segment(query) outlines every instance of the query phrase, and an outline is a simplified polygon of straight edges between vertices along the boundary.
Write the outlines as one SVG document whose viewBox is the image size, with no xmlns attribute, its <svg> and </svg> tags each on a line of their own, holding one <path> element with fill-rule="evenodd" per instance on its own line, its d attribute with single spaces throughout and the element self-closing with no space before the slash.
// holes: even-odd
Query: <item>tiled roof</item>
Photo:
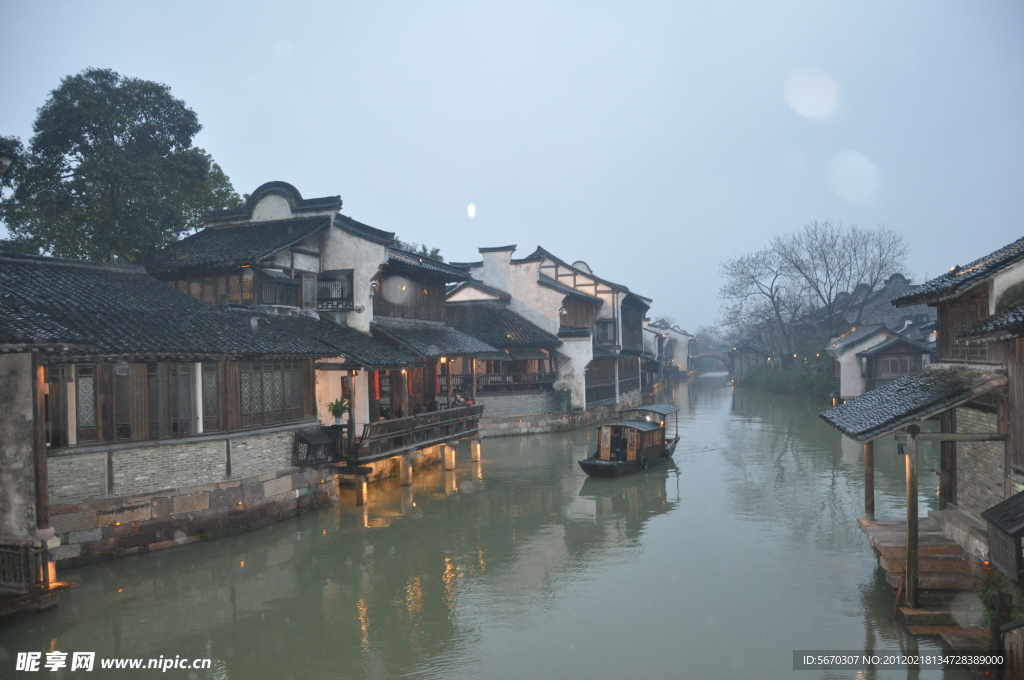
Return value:
<svg viewBox="0 0 1024 680">
<path fill-rule="evenodd" d="M 863 351 L 857 353 L 858 357 L 872 356 L 881 352 L 897 344 L 903 344 L 917 350 L 922 353 L 930 353 L 934 352 L 933 348 L 925 344 L 902 335 L 897 334 L 887 339 L 881 343 Z"/>
<path fill-rule="evenodd" d="M 384 245 L 391 245 L 395 240 L 395 234 L 392 232 L 385 231 L 359 222 L 347 216 L 339 213 L 335 215 L 334 225 L 347 232 L 365 239 Z"/>
<path fill-rule="evenodd" d="M 486 285 L 479 281 L 471 278 L 470 280 L 453 285 L 446 294 L 449 297 L 458 291 L 468 287 L 474 288 L 480 291 L 493 296 L 499 300 L 507 302 L 511 299 L 511 295 L 505 291 Z"/>
<path fill-rule="evenodd" d="M 290 332 L 277 317 L 250 311 L 236 311 L 201 303 L 152 278 L 141 267 L 73 262 L 48 258 L 4 256 L 0 260 L 0 344 L 30 344 L 36 346 L 69 345 L 73 348 L 54 350 L 64 355 L 229 356 L 330 356 L 338 350 L 302 333 Z"/>
<path fill-rule="evenodd" d="M 211 227 L 171 245 L 154 255 L 146 264 L 149 271 L 162 272 L 195 268 L 224 267 L 256 264 L 301 241 L 310 234 L 331 224 L 331 218 L 326 216 L 248 223 L 237 226 L 221 227 Z"/>
<path fill-rule="evenodd" d="M 453 328 L 479 339 L 498 349 L 510 349 L 528 347 L 534 348 L 553 349 L 563 344 L 556 336 L 542 329 L 499 302 L 482 301 L 447 303 L 446 310 L 446 323 Z"/>
<path fill-rule="evenodd" d="M 848 436 L 860 441 L 870 441 L 909 424 L 933 416 L 1006 384 L 1006 376 L 998 372 L 980 371 L 962 367 L 949 368 L 935 367 L 928 370 L 905 376 L 866 393 L 821 414 L 822 418 Z"/>
<path fill-rule="evenodd" d="M 371 326 L 373 332 L 396 342 L 416 356 L 427 358 L 435 358 L 443 356 L 469 356 L 485 352 L 498 352 L 496 348 L 478 339 L 452 328 L 436 324 L 396 321 L 374 321 Z"/>
<path fill-rule="evenodd" d="M 442 278 L 448 281 L 463 281 L 469 279 L 470 275 L 466 271 L 432 258 L 392 247 L 388 249 L 389 263 L 398 267 L 417 270 Z"/>
<path fill-rule="evenodd" d="M 538 283 L 543 286 L 551 288 L 564 294 L 587 300 L 594 302 L 602 302 L 601 298 L 579 291 L 544 274 L 538 275 Z"/>
<path fill-rule="evenodd" d="M 333 211 L 340 210 L 343 203 L 341 197 L 337 195 L 307 199 L 303 199 L 298 190 L 291 184 L 281 181 L 271 181 L 259 186 L 247 199 L 245 205 L 236 208 L 214 211 L 207 214 L 206 223 L 249 221 L 257 204 L 265 197 L 269 195 L 280 196 L 288 202 L 292 213 Z"/>
<path fill-rule="evenodd" d="M 629 288 L 621 284 L 615 283 L 597 276 L 591 272 L 580 269 L 562 260 L 543 248 L 538 246 L 536 250 L 531 254 L 530 258 L 544 258 L 549 259 L 560 265 L 582 274 L 597 281 L 605 284 L 615 289 L 629 293 Z"/>
<path fill-rule="evenodd" d="M 390 368 L 420 365 L 421 361 L 355 330 L 313 315 L 273 315 L 250 309 L 231 309 L 202 303 L 154 279 L 138 266 L 93 264 L 36 257 L 0 256 L 0 345 L 28 345 L 62 356 L 297 357 L 343 357 L 368 368 Z"/>
<path fill-rule="evenodd" d="M 885 332 L 891 332 L 884 324 L 860 326 L 843 336 L 837 338 L 835 342 L 830 343 L 826 349 L 831 350 L 839 350 L 844 349 L 865 340 L 878 333 Z"/>
<path fill-rule="evenodd" d="M 357 330 L 324 318 L 318 320 L 304 315 L 277 317 L 291 326 L 290 331 L 310 337 L 321 343 L 336 348 L 337 352 L 332 357 L 341 356 L 346 358 L 348 362 L 368 369 L 392 369 L 414 367 L 424 365 L 421 360 Z"/>
<path fill-rule="evenodd" d="M 1024 237 L 964 266 L 954 267 L 951 271 L 913 288 L 911 292 L 892 301 L 894 305 L 900 307 L 923 303 L 934 303 L 953 297 L 958 293 L 991 276 L 1009 265 L 1024 259 Z"/>
<path fill-rule="evenodd" d="M 958 337 L 980 342 L 997 341 L 1024 336 L 1024 304 L 1010 308 L 962 331 Z"/>
</svg>

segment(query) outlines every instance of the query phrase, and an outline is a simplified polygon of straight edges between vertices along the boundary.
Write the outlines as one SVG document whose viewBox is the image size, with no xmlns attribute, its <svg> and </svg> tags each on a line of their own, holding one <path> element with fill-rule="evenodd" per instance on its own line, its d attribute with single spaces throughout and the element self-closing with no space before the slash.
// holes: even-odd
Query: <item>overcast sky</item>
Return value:
<svg viewBox="0 0 1024 680">
<path fill-rule="evenodd" d="M 539 244 L 568 261 L 585 260 L 597 274 L 654 299 L 651 315 L 669 315 L 689 331 L 718 317 L 719 261 L 763 247 L 770 238 L 816 219 L 893 226 L 911 242 L 910 272 L 918 281 L 985 254 L 1024 235 L 1024 8 L 1020 0 L 992 1 L 564 3 L 408 3 L 0 2 L 4 66 L 0 75 L 0 133 L 29 139 L 35 112 L 63 77 L 93 66 L 163 83 L 195 110 L 204 128 L 195 141 L 216 159 L 242 194 L 271 179 L 291 182 L 306 197 L 341 194 L 346 214 L 405 239 L 439 247 L 447 261 L 477 260 L 479 247 L 518 244 L 520 257 Z"/>
</svg>

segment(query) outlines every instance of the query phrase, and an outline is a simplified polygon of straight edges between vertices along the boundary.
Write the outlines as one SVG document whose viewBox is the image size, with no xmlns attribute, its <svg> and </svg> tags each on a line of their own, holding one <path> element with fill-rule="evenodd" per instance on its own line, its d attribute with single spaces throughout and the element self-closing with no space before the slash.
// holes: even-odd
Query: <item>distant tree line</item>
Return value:
<svg viewBox="0 0 1024 680">
<path fill-rule="evenodd" d="M 722 326 L 732 340 L 753 340 L 781 358 L 784 366 L 793 364 L 793 355 L 812 356 L 820 353 L 831 338 L 862 321 L 875 310 L 871 308 L 873 297 L 894 274 L 901 273 L 905 266 L 908 247 L 902 236 L 887 225 L 871 228 L 816 220 L 793 233 L 777 236 L 762 250 L 725 260 L 719 267 L 725 282 L 719 293 L 722 303 Z"/>
</svg>

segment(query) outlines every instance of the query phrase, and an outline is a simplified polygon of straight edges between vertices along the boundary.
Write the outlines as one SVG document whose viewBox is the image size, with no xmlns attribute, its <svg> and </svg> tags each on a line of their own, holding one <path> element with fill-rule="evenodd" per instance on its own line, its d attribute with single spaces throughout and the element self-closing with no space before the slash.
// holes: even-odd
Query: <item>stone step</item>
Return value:
<svg viewBox="0 0 1024 680">
<path fill-rule="evenodd" d="M 983 651 L 988 649 L 990 642 L 990 632 L 985 628 L 961 628 L 957 626 L 928 626 L 908 625 L 907 630 L 917 636 L 937 636 L 942 637 L 954 652 Z"/>
<path fill-rule="evenodd" d="M 919 555 L 918 565 L 920 573 L 971 573 L 971 562 L 962 555 Z M 906 556 L 884 555 L 879 556 L 879 564 L 882 568 L 891 573 L 906 573 Z"/>
<path fill-rule="evenodd" d="M 900 606 L 899 610 L 906 625 L 925 626 L 930 626 L 947 625 L 952 626 L 958 624 L 950 611 L 939 609 L 932 609 L 918 608 L 914 609 L 904 606 Z"/>
<path fill-rule="evenodd" d="M 918 588 L 925 589 L 957 590 L 964 591 L 974 590 L 977 581 L 976 577 L 968 574 L 948 574 L 920 573 L 918 581 Z M 886 572 L 886 579 L 891 587 L 898 588 L 904 574 L 890 572 Z"/>
<path fill-rule="evenodd" d="M 941 539 L 921 538 L 918 545 L 919 556 L 958 556 L 964 552 L 962 547 L 946 538 Z M 890 539 L 872 542 L 873 547 L 883 556 L 906 556 L 906 541 L 905 536 L 902 540 Z"/>
</svg>

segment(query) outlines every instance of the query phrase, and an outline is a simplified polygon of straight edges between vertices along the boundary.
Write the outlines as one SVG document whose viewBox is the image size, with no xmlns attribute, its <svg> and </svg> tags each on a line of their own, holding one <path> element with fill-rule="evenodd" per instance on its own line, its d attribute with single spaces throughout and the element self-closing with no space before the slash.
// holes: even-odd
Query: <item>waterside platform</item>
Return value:
<svg viewBox="0 0 1024 680">
<path fill-rule="evenodd" d="M 899 612 L 909 632 L 915 635 L 940 637 L 953 651 L 962 652 L 989 650 L 991 634 L 985 624 L 982 602 L 974 590 L 983 574 L 981 562 L 966 553 L 961 546 L 947 536 L 933 517 L 920 521 L 918 531 L 919 576 L 918 607 L 914 609 L 895 603 L 894 616 Z M 886 581 L 895 591 L 897 598 L 902 598 L 907 556 L 907 523 L 905 519 L 890 519 L 868 520 L 863 518 L 858 520 L 875 551 L 879 564 L 886 572 Z"/>
<path fill-rule="evenodd" d="M 78 583 L 60 581 L 51 583 L 43 587 L 24 594 L 10 593 L 0 593 L 0 617 L 35 604 L 39 610 L 44 610 L 56 605 L 60 593 L 76 587 Z"/>
</svg>

